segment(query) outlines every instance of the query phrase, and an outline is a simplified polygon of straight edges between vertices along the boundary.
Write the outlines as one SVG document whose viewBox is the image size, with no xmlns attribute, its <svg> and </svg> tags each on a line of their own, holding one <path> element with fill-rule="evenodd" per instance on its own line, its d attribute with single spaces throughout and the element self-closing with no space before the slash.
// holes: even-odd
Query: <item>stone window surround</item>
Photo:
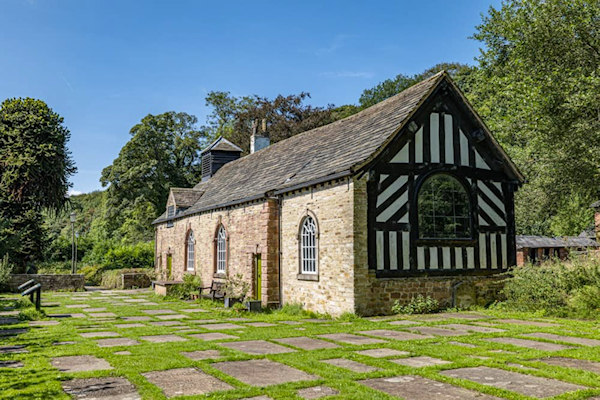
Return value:
<svg viewBox="0 0 600 400">
<path fill-rule="evenodd" d="M 297 242 L 298 254 L 298 270 L 297 279 L 307 281 L 319 281 L 319 244 L 320 232 L 319 223 L 315 213 L 307 209 L 305 214 L 303 215 L 298 224 Z M 302 273 L 302 229 L 305 221 L 307 217 L 311 217 L 313 220 L 316 227 L 315 240 L 315 265 L 316 271 L 313 273 Z"/>
<path fill-rule="evenodd" d="M 213 269 L 213 278 L 226 278 L 228 269 L 229 258 L 229 243 L 230 237 L 228 232 L 226 228 L 222 222 L 220 217 L 215 230 L 215 234 L 213 239 L 214 243 L 213 250 L 214 257 L 213 258 L 214 262 Z M 217 271 L 218 261 L 218 238 L 221 227 L 225 233 L 225 271 Z"/>
<path fill-rule="evenodd" d="M 191 272 L 195 271 L 195 256 L 196 252 L 195 249 L 195 243 L 196 241 L 194 237 L 193 231 L 190 227 L 186 233 L 184 244 L 184 271 L 188 271 Z M 190 267 L 189 262 L 189 244 L 190 236 L 192 237 L 193 243 L 193 249 L 192 251 L 193 253 L 192 268 L 188 268 Z"/>
</svg>

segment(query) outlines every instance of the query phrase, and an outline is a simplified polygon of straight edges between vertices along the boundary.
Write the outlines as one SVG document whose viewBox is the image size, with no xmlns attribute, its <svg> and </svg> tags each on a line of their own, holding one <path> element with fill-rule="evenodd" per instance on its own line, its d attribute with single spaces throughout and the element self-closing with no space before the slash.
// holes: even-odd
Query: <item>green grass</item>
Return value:
<svg viewBox="0 0 600 400">
<path fill-rule="evenodd" d="M 488 342 L 482 339 L 501 336 L 518 337 L 526 333 L 543 332 L 600 339 L 597 321 L 539 318 L 532 314 L 488 310 L 480 312 L 494 318 L 534 319 L 559 323 L 558 327 L 541 328 L 532 326 L 497 324 L 507 332 L 406 341 L 387 340 L 384 344 L 356 346 L 337 343 L 340 347 L 326 350 L 304 351 L 262 356 L 253 356 L 219 346 L 218 342 L 205 342 L 177 332 L 182 328 L 154 326 L 144 322 L 145 328 L 119 329 L 113 321 L 98 322 L 91 318 L 63 318 L 57 326 L 33 327 L 26 333 L 13 337 L 0 337 L 0 345 L 26 345 L 29 353 L 0 355 L 0 360 L 18 360 L 24 362 L 24 369 L 0 368 L 0 398 L 15 399 L 68 399 L 61 389 L 61 381 L 77 378 L 112 376 L 123 376 L 133 383 L 143 399 L 166 399 L 160 389 L 146 380 L 141 374 L 145 372 L 187 367 L 195 367 L 232 385 L 234 390 L 185 398 L 218 399 L 238 399 L 268 394 L 272 399 L 301 399 L 295 395 L 298 389 L 319 385 L 327 385 L 341 392 L 333 399 L 389 399 L 394 398 L 358 383 L 362 379 L 412 374 L 425 377 L 508 399 L 527 399 L 522 395 L 464 380 L 448 378 L 438 373 L 443 370 L 484 365 L 584 385 L 590 389 L 557 396 L 556 399 L 583 399 L 600 394 L 600 376 L 589 372 L 553 366 L 532 360 L 551 355 L 586 359 L 600 362 L 600 347 L 576 346 L 572 349 L 555 352 L 545 352 Z M 91 307 L 104 307 L 120 316 L 149 316 L 141 310 L 166 308 L 175 311 L 199 307 L 211 312 L 191 314 L 189 320 L 245 317 L 257 321 L 277 323 L 274 327 L 255 328 L 248 326 L 240 332 L 225 330 L 221 332 L 239 336 L 241 340 L 272 339 L 296 336 L 315 337 L 320 334 L 380 329 L 406 330 L 404 326 L 394 326 L 383 320 L 374 321 L 349 314 L 321 323 L 304 322 L 300 325 L 285 325 L 278 322 L 319 316 L 302 312 L 298 307 L 289 306 L 279 311 L 255 314 L 223 309 L 222 305 L 208 301 L 188 302 L 158 298 L 148 292 L 126 295 L 130 298 L 146 298 L 159 304 L 155 306 L 143 306 L 133 303 L 115 306 L 100 298 L 100 293 L 94 292 L 88 298 L 74 299 L 61 293 L 44 294 L 44 302 L 58 302 L 61 306 L 45 308 L 46 314 L 79 313 L 83 310 L 65 308 L 70 304 L 87 304 Z M 246 385 L 212 367 L 215 362 L 264 358 L 283 363 L 317 376 L 319 380 L 291 383 L 260 388 Z M 359 355 L 355 351 L 382 347 L 408 351 L 413 355 L 425 355 L 451 361 L 451 364 L 422 368 L 409 368 L 386 360 Z M 93 355 L 106 360 L 113 366 L 113 370 L 70 374 L 57 371 L 50 363 L 51 358 L 69 355 Z M 80 333 L 93 330 L 114 331 L 125 337 L 140 340 L 139 346 L 100 348 L 93 338 L 81 338 Z M 356 373 L 324 363 L 319 360 L 342 357 L 377 367 L 382 370 L 368 373 Z M 220 350 L 223 358 L 216 360 L 191 361 L 180 352 L 208 349 Z M 140 336 L 174 333 L 187 338 L 186 342 L 156 344 L 143 341 Z M 428 320 L 419 315 L 400 317 L 418 321 L 423 325 L 437 325 L 451 322 L 469 324 L 474 322 L 458 319 Z M 182 324 L 192 327 L 196 333 L 209 332 L 184 319 Z M 0 329 L 27 327 L 28 321 L 13 325 L 3 325 Z M 0 309 L 11 305 L 7 295 L 0 298 Z M 476 349 L 453 345 L 452 341 L 475 344 Z M 52 346 L 58 341 L 77 341 L 74 345 Z M 128 356 L 114 355 L 120 350 L 129 350 L 132 354 Z M 520 364 L 531 368 L 513 367 L 509 363 Z M 471 356 L 491 357 L 485 360 Z M 16 307 L 23 307 L 27 303 L 18 303 Z"/>
</svg>

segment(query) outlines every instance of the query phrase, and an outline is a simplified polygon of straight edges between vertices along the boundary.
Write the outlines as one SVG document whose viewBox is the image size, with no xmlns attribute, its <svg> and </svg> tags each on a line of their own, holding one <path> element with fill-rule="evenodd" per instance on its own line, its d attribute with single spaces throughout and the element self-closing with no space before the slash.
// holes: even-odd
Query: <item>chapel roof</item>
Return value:
<svg viewBox="0 0 600 400">
<path fill-rule="evenodd" d="M 296 135 L 271 145 L 261 150 L 225 164 L 209 179 L 202 184 L 203 195 L 197 200 L 195 204 L 176 217 L 187 215 L 266 197 L 268 195 L 309 186 L 316 183 L 351 175 L 376 157 L 395 136 L 410 120 L 412 116 L 441 82 L 447 81 L 455 90 L 474 114 L 478 118 L 467 101 L 446 73 L 442 71 L 383 101 L 344 119 Z M 523 177 L 515 166 L 481 121 L 480 121 L 494 146 L 504 160 L 510 175 L 522 183 Z M 214 143 L 209 147 L 228 143 L 240 149 L 224 138 L 218 143 Z M 165 222 L 165 214 L 153 222 Z"/>
</svg>

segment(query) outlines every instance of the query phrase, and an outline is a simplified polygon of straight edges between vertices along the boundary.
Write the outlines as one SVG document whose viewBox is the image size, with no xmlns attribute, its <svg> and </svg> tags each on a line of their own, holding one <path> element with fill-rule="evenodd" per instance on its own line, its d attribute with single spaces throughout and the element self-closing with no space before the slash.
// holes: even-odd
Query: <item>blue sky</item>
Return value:
<svg viewBox="0 0 600 400">
<path fill-rule="evenodd" d="M 399 73 L 417 73 L 439 62 L 454 61 L 472 64 L 479 51 L 479 43 L 468 38 L 490 5 L 499 6 L 500 0 L 356 1 L 216 1 L 211 3 L 198 1 L 68 0 L 0 0 L 0 100 L 12 97 L 35 97 L 43 100 L 63 117 L 72 135 L 69 146 L 79 171 L 72 179 L 74 192 L 87 192 L 101 188 L 99 181 L 101 170 L 112 162 L 129 138 L 129 129 L 144 116 L 172 110 L 195 114 L 202 123 L 209 112 L 203 99 L 209 90 L 222 90 L 237 95 L 273 96 L 308 91 L 312 96 L 311 103 L 316 105 L 356 103 L 363 90 Z"/>
</svg>

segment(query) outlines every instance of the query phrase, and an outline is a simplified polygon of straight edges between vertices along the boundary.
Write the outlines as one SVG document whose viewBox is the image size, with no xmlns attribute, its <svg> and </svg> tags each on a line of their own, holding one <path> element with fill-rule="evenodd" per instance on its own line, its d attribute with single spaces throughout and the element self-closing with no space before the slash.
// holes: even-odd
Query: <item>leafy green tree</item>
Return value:
<svg viewBox="0 0 600 400">
<path fill-rule="evenodd" d="M 226 137 L 246 151 L 249 151 L 250 139 L 254 123 L 259 123 L 264 119 L 267 124 L 267 133 L 272 143 L 283 140 L 302 132 L 333 122 L 332 113 L 333 106 L 317 107 L 305 104 L 306 100 L 310 98 L 310 93 L 303 92 L 297 95 L 290 95 L 286 96 L 280 95 L 273 99 L 269 99 L 265 97 L 255 96 L 251 99 L 243 98 L 237 103 L 243 105 L 233 112 L 233 130 Z"/>
<path fill-rule="evenodd" d="M 401 92 L 419 82 L 430 77 L 443 70 L 447 71 L 449 75 L 455 79 L 458 85 L 462 87 L 467 82 L 469 74 L 472 72 L 473 68 L 467 65 L 458 63 L 440 63 L 420 73 L 411 76 L 403 74 L 398 74 L 395 78 L 384 80 L 374 87 L 369 89 L 365 89 L 359 99 L 359 109 L 365 109 Z"/>
<path fill-rule="evenodd" d="M 42 226 L 42 210 L 60 210 L 66 204 L 66 194 L 69 186 L 68 179 L 76 170 L 67 147 L 70 134 L 67 128 L 63 126 L 63 118 L 47 106 L 43 101 L 29 98 L 6 99 L 0 106 L 0 217 L 4 222 L 4 228 L 0 228 L 4 233 L 13 236 L 12 245 L 4 251 L 8 254 L 11 261 L 22 271 L 26 264 L 40 259 L 45 243 L 45 237 Z"/>
<path fill-rule="evenodd" d="M 170 187 L 189 187 L 197 183 L 201 176 L 200 151 L 207 138 L 206 132 L 198 129 L 196 117 L 185 113 L 168 112 L 158 115 L 149 115 L 131 129 L 132 138 L 126 143 L 113 163 L 102 171 L 101 184 L 107 187 L 105 219 L 108 233 L 117 233 L 124 224 L 146 226 L 145 233 L 125 238 L 129 243 L 141 238 L 151 237 L 152 228 L 148 222 L 164 211 Z M 126 221 L 132 218 L 142 218 L 136 221 Z M 135 212 L 136 207 L 141 207 Z"/>
<path fill-rule="evenodd" d="M 565 196 L 585 198 L 599 196 L 600 134 L 600 2 L 587 0 L 511 0 L 503 3 L 499 9 L 491 7 L 473 37 L 484 45 L 477 70 L 473 72 L 468 95 L 488 125 L 530 181 L 516 194 L 516 209 L 517 227 L 521 233 L 544 234 L 555 232 L 573 232 L 571 228 L 557 227 L 555 216 L 566 216 L 572 206 L 570 202 L 558 201 Z"/>
</svg>

